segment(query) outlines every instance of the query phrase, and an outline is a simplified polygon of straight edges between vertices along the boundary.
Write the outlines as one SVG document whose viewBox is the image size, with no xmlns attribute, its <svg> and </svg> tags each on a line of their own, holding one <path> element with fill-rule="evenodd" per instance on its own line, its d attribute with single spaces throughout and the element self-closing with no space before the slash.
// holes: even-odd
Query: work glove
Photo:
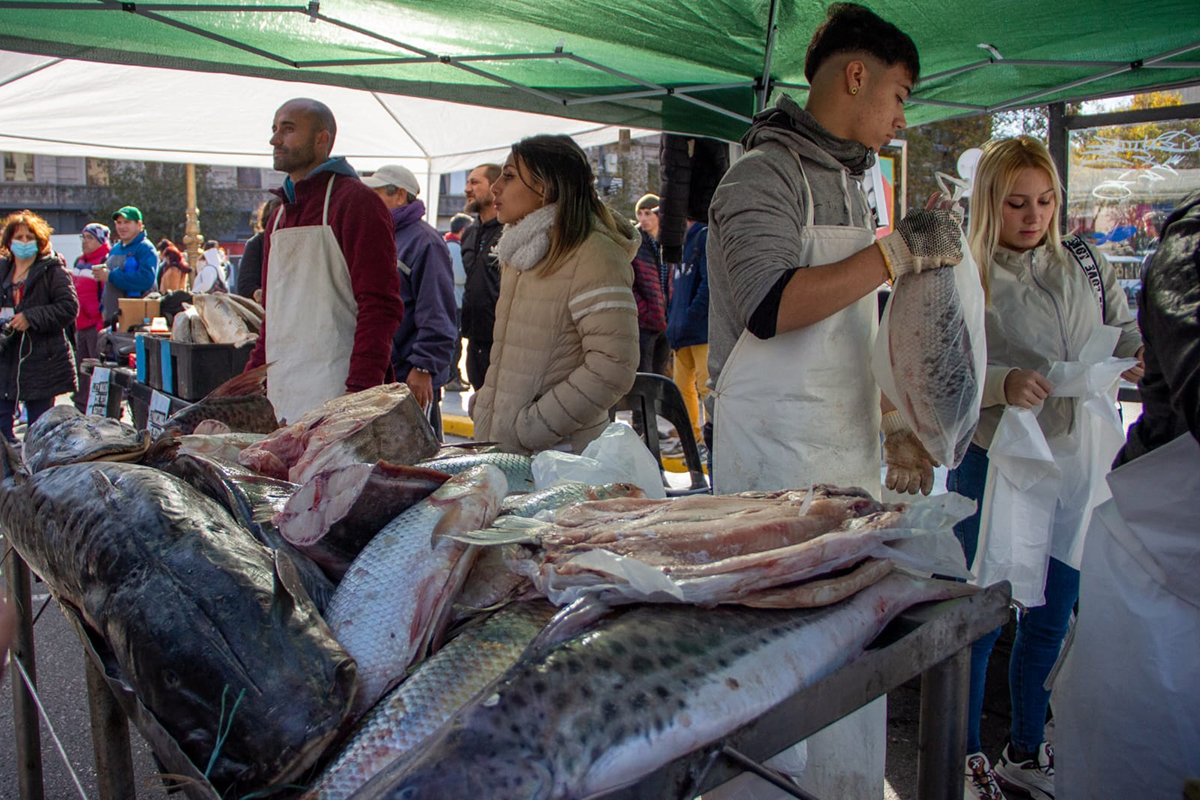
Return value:
<svg viewBox="0 0 1200 800">
<path fill-rule="evenodd" d="M 914 210 L 904 217 L 896 226 L 894 231 L 876 242 L 883 255 L 892 279 L 929 269 L 956 265 L 962 260 L 961 238 L 962 234 L 959 217 L 946 209 L 926 210 Z"/>
<path fill-rule="evenodd" d="M 918 438 L 905 424 L 898 411 L 890 411 L 882 417 L 881 428 L 884 435 L 884 452 L 887 465 L 886 484 L 888 489 L 901 493 L 915 494 L 919 491 L 928 496 L 933 488 L 933 468 L 939 465 L 928 453 Z"/>
</svg>

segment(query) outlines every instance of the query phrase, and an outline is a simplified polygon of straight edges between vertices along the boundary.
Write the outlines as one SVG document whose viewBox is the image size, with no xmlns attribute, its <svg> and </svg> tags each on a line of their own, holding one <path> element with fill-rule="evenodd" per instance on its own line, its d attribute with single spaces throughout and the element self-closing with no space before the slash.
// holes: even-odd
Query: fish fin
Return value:
<svg viewBox="0 0 1200 800">
<path fill-rule="evenodd" d="M 91 478 L 103 503 L 114 505 L 120 503 L 124 498 L 124 492 L 116 486 L 108 476 L 100 469 L 90 471 Z"/>
<path fill-rule="evenodd" d="M 431 548 L 436 546 L 442 538 L 448 538 L 458 541 L 456 535 L 448 533 L 461 527 L 461 519 L 463 515 L 463 508 L 461 503 L 455 503 L 442 515 L 434 526 L 431 535 Z"/>
<path fill-rule="evenodd" d="M 445 534 L 446 538 L 469 544 L 492 546 L 508 544 L 539 544 L 542 534 L 552 527 L 549 523 L 535 519 L 505 515 L 496 519 L 488 529 Z"/>
<path fill-rule="evenodd" d="M 222 384 L 205 396 L 204 400 L 222 397 L 260 395 L 266 395 L 266 386 L 267 370 L 270 365 L 263 365 L 254 369 L 240 374 Z"/>
<path fill-rule="evenodd" d="M 297 596 L 308 597 L 299 576 L 297 569 L 291 558 L 285 553 L 274 551 L 273 613 L 281 620 L 291 616 L 295 609 Z"/>
<path fill-rule="evenodd" d="M 149 441 L 150 435 L 148 431 L 142 431 L 147 447 L 139 462 L 152 467 L 171 462 L 176 458 L 181 442 L 181 434 L 177 428 L 171 428 L 163 431 L 156 440 Z"/>
<path fill-rule="evenodd" d="M 612 606 L 595 596 L 585 596 L 573 602 L 559 611 L 527 646 L 521 657 L 522 661 L 538 661 L 545 657 L 555 647 L 592 626 L 612 611 Z"/>
<path fill-rule="evenodd" d="M 443 593 L 443 600 L 428 630 L 428 640 L 426 644 L 429 654 L 437 652 L 442 646 L 446 638 L 446 633 L 454 617 L 454 600 L 459 594 L 478 556 L 479 548 L 469 546 L 456 563 L 447 579 Z"/>
<path fill-rule="evenodd" d="M 29 475 L 21 455 L 13 444 L 4 439 L 3 444 L 4 449 L 0 457 L 3 462 L 3 478 L 7 479 L 11 478 L 17 485 L 28 479 Z"/>
</svg>

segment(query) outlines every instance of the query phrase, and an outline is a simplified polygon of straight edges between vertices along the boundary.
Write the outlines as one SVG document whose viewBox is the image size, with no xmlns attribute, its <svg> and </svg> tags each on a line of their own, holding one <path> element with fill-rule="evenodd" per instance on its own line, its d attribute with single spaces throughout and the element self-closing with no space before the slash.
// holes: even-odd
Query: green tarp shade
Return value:
<svg viewBox="0 0 1200 800">
<path fill-rule="evenodd" d="M 784 90 L 804 101 L 804 55 L 812 33 L 824 17 L 826 3 L 809 0 L 653 0 L 491 0 L 468 3 L 439 0 L 323 0 L 306 5 L 276 0 L 253 2 L 114 2 L 103 0 L 0 0 L 0 49 L 77 59 L 229 73 L 322 83 L 625 125 L 739 139 L 756 107 L 769 50 L 771 95 Z M 923 78 L 908 114 L 910 126 L 958 115 L 1200 81 L 1200 3 L 1196 0 L 881 0 L 866 4 L 910 34 L 920 50 Z M 189 104 L 220 106 L 220 97 L 179 97 L 181 110 Z M 777 34 L 768 35 L 773 16 Z"/>
</svg>

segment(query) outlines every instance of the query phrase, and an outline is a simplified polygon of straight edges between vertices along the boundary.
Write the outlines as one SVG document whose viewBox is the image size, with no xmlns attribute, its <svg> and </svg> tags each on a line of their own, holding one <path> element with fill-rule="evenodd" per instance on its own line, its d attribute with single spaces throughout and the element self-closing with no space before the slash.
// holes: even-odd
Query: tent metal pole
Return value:
<svg viewBox="0 0 1200 800">
<path fill-rule="evenodd" d="M 1048 105 L 1048 148 L 1055 163 L 1062 188 L 1063 198 L 1068 197 L 1069 167 L 1069 132 L 1066 126 L 1065 102 L 1056 102 Z M 1060 228 L 1064 235 L 1068 232 L 1067 227 L 1067 204 L 1061 201 L 1058 209 Z"/>
<path fill-rule="evenodd" d="M 378 92 L 371 92 L 372 96 L 382 108 L 401 130 L 420 150 L 422 154 L 427 160 L 427 165 L 431 163 L 431 155 L 421 142 L 408 130 L 404 124 L 383 101 Z"/>
<path fill-rule="evenodd" d="M 650 89 L 603 95 L 593 95 L 568 99 L 563 104 L 569 107 L 611 101 L 647 98 L 647 97 L 664 96 L 671 94 L 668 90 L 664 89 Z"/>
<path fill-rule="evenodd" d="M 698 99 L 685 94 L 686 95 L 678 95 L 679 99 L 746 123 L 751 123 L 752 119 L 736 112 L 721 107 Z"/>
<path fill-rule="evenodd" d="M 771 89 L 770 73 L 773 60 L 773 52 L 776 38 L 777 0 L 771 0 L 769 8 L 764 57 L 764 64 L 760 86 L 756 93 L 755 106 L 755 113 L 761 111 L 765 108 Z"/>
<path fill-rule="evenodd" d="M 459 63 L 452 58 L 442 61 L 448 65 L 502 84 L 514 89 L 525 92 L 557 105 L 565 105 L 566 99 L 507 79 L 468 65 Z"/>
<path fill-rule="evenodd" d="M 659 84 L 641 79 L 574 54 L 563 53 L 560 57 L 567 58 L 581 64 L 598 70 L 630 82 L 638 84 L 648 88 L 660 89 L 665 91 L 666 87 Z"/>
<path fill-rule="evenodd" d="M 66 59 L 57 58 L 20 73 L 0 82 L 0 88 L 7 86 L 19 80 L 37 73 L 43 70 L 63 62 Z"/>
<path fill-rule="evenodd" d="M 953 76 L 974 70 L 994 63 L 992 59 L 987 59 L 947 70 L 927 76 L 923 76 L 920 81 L 922 83 L 927 83 L 934 80 Z"/>
<path fill-rule="evenodd" d="M 953 108 L 959 108 L 981 112 L 985 111 L 985 107 L 980 105 L 954 102 L 942 101 L 926 99 L 914 96 L 909 98 L 908 102 L 914 104 Z"/>
<path fill-rule="evenodd" d="M 183 31 L 195 34 L 201 37 L 224 44 L 287 66 L 296 67 L 296 62 L 262 49 L 250 46 L 227 37 L 157 14 L 138 10 L 134 12 L 146 18 Z"/>
</svg>

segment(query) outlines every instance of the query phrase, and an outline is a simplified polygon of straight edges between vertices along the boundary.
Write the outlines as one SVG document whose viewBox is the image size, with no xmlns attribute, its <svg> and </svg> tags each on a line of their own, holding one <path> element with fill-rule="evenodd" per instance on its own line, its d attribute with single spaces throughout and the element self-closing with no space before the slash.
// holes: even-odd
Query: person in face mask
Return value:
<svg viewBox="0 0 1200 800">
<path fill-rule="evenodd" d="M 13 422 L 20 402 L 25 402 L 28 424 L 32 423 L 53 405 L 55 396 L 77 390 L 75 360 L 67 338 L 67 329 L 75 320 L 79 306 L 73 283 L 60 257 L 52 249 L 50 239 L 52 228 L 36 214 L 26 210 L 7 216 L 0 237 L 0 318 L 5 323 L 0 338 L 0 435 L 14 443 Z"/>
</svg>

